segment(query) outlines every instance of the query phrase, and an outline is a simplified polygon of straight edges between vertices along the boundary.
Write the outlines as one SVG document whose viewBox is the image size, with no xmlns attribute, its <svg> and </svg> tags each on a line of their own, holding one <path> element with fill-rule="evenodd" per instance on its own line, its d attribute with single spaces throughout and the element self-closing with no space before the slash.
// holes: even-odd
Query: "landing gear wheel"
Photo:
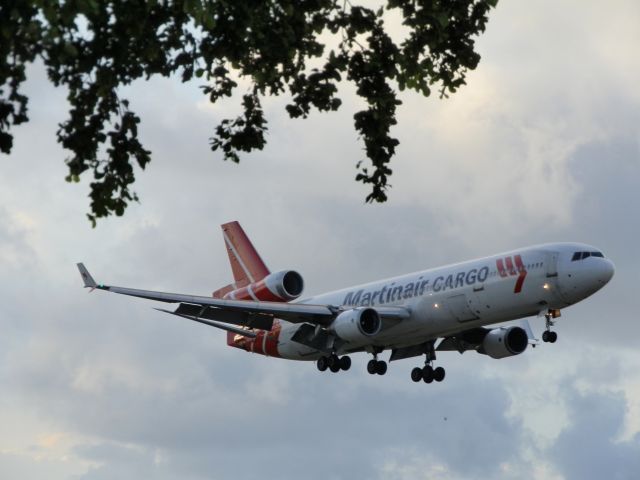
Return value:
<svg viewBox="0 0 640 480">
<path fill-rule="evenodd" d="M 443 367 L 439 367 L 435 368 L 433 373 L 433 377 L 436 382 L 441 382 L 444 380 L 445 376 L 445 371 Z"/>
<path fill-rule="evenodd" d="M 339 363 L 339 359 L 337 355 L 333 354 L 327 357 L 327 363 L 329 368 Z"/>
<path fill-rule="evenodd" d="M 556 342 L 558 337 L 557 333 L 551 330 L 555 323 L 555 319 L 561 316 L 560 314 L 560 310 L 554 309 L 556 310 L 549 310 L 547 314 L 545 314 L 546 322 L 546 330 L 543 332 L 542 337 L 543 342 L 554 343 Z"/>
<path fill-rule="evenodd" d="M 323 356 L 317 360 L 317 367 L 319 371 L 323 372 L 327 370 L 328 366 L 328 361 L 327 357 Z"/>
<path fill-rule="evenodd" d="M 426 383 L 432 383 L 434 379 L 434 370 L 430 365 L 426 365 L 422 370 L 422 374 L 423 380 Z"/>
<path fill-rule="evenodd" d="M 422 368 L 418 367 L 415 367 L 411 372 L 411 377 L 412 381 L 416 382 L 420 382 L 421 381 L 423 377 Z"/>
<path fill-rule="evenodd" d="M 377 373 L 377 360 L 373 359 L 367 363 L 367 370 L 369 374 L 373 374 L 372 375 Z"/>
<path fill-rule="evenodd" d="M 341 367 L 339 362 L 335 362 L 337 363 L 332 364 L 329 368 L 331 372 L 335 373 L 339 372 Z"/>
<path fill-rule="evenodd" d="M 543 342 L 554 343 L 556 342 L 558 337 L 557 332 L 551 331 L 544 331 L 542 335 L 542 338 Z"/>
<path fill-rule="evenodd" d="M 376 373 L 379 375 L 384 375 L 387 371 L 387 363 L 384 361 L 377 361 L 376 364 Z"/>
<path fill-rule="evenodd" d="M 339 365 L 341 370 L 346 371 L 350 369 L 351 365 L 351 360 L 349 356 L 344 356 L 340 358 Z"/>
</svg>

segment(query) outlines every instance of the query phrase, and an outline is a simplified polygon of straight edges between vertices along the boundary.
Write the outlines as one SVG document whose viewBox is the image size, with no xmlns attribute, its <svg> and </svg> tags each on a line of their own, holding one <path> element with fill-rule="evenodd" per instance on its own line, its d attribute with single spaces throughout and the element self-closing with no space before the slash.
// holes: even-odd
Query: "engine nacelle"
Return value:
<svg viewBox="0 0 640 480">
<path fill-rule="evenodd" d="M 516 326 L 491 329 L 485 337 L 478 352 L 489 356 L 496 359 L 517 355 L 525 351 L 528 345 L 529 338 L 526 332 L 523 328 Z"/>
<path fill-rule="evenodd" d="M 300 274 L 292 270 L 287 270 L 270 274 L 261 280 L 248 285 L 242 288 L 231 291 L 224 295 L 223 299 L 246 300 L 253 300 L 257 299 L 263 301 L 288 302 L 299 297 L 303 291 L 304 283 Z"/>
<path fill-rule="evenodd" d="M 341 339 L 353 343 L 365 342 L 380 332 L 382 324 L 379 314 L 374 308 L 354 308 L 343 312 L 338 315 L 328 329 L 337 335 Z"/>
</svg>

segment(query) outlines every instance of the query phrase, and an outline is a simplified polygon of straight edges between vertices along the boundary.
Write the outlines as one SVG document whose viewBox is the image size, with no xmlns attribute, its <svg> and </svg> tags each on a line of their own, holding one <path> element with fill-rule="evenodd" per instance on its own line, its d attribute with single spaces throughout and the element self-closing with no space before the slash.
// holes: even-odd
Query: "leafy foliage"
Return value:
<svg viewBox="0 0 640 480">
<path fill-rule="evenodd" d="M 389 163 L 399 142 L 390 135 L 399 101 L 395 90 L 411 89 L 428 96 L 435 84 L 443 97 L 464 85 L 466 72 L 477 67 L 480 57 L 474 50 L 474 37 L 485 30 L 489 11 L 498 0 L 381 0 L 382 7 L 377 10 L 342 0 L 78 0 L 3 0 L 0 4 L 0 151 L 10 153 L 12 146 L 11 126 L 27 122 L 28 99 L 20 91 L 28 64 L 41 58 L 54 85 L 68 88 L 69 118 L 58 127 L 57 140 L 70 152 L 68 181 L 77 181 L 85 171 L 92 170 L 90 221 L 112 214 L 122 215 L 130 201 L 138 199 L 130 189 L 135 180 L 134 165 L 144 169 L 151 155 L 138 140 L 139 117 L 129 109 L 129 102 L 118 95 L 119 88 L 143 77 L 180 75 L 182 81 L 204 81 L 203 92 L 214 102 L 235 93 L 239 76 L 250 80 L 250 89 L 242 95 L 243 114 L 237 118 L 224 120 L 215 128 L 211 141 L 212 151 L 220 150 L 226 159 L 239 162 L 238 152 L 264 148 L 267 125 L 259 99 L 290 92 L 291 102 L 286 108 L 291 117 L 306 117 L 312 110 L 333 111 L 341 106 L 337 88 L 342 81 L 352 82 L 367 106 L 354 115 L 355 128 L 364 143 L 370 167 L 359 161 L 356 180 L 372 185 L 366 201 L 385 201 L 390 171 Z M 386 30 L 385 10 L 398 10 L 407 33 L 403 41 L 395 42 Z M 327 39 L 335 38 L 335 48 L 327 48 Z"/>
</svg>

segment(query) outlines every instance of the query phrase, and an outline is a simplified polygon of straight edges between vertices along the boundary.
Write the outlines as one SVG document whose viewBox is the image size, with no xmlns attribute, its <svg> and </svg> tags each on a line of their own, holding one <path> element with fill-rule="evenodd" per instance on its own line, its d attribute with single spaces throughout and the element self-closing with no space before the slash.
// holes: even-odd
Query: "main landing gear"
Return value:
<svg viewBox="0 0 640 480">
<path fill-rule="evenodd" d="M 411 380 L 417 383 L 422 380 L 426 383 L 432 383 L 433 381 L 440 382 L 444 380 L 445 376 L 445 369 L 442 367 L 433 368 L 432 363 L 436 358 L 435 351 L 433 343 L 431 343 L 427 349 L 425 363 L 424 367 L 415 367 L 411 372 Z"/>
<path fill-rule="evenodd" d="M 546 330 L 543 332 L 542 337 L 543 342 L 550 343 L 556 343 L 558 335 L 555 331 L 551 331 L 551 327 L 555 324 L 555 319 L 561 316 L 560 310 L 556 309 L 551 309 L 545 314 L 546 326 Z"/>
<path fill-rule="evenodd" d="M 439 367 L 433 368 L 431 364 L 426 364 L 423 368 L 415 367 L 411 372 L 411 379 L 415 382 L 420 382 L 421 379 L 426 383 L 431 383 L 435 380 L 436 382 L 440 382 L 444 380 L 445 376 L 445 371 L 443 367 Z"/>
<path fill-rule="evenodd" d="M 383 350 L 381 349 L 377 350 L 374 350 L 373 353 L 374 358 L 367 363 L 367 370 L 369 374 L 373 374 L 384 375 L 387 371 L 387 363 L 382 360 L 378 360 L 377 355 Z"/>
<path fill-rule="evenodd" d="M 336 373 L 341 370 L 346 371 L 350 369 L 351 365 L 351 360 L 349 356 L 338 357 L 336 354 L 332 354 L 332 355 L 320 357 L 317 361 L 317 367 L 319 371 L 323 372 L 328 369 L 332 372 Z"/>
<path fill-rule="evenodd" d="M 381 360 L 371 359 L 367 364 L 367 370 L 369 374 L 373 374 L 384 375 L 387 371 L 387 363 Z"/>
</svg>

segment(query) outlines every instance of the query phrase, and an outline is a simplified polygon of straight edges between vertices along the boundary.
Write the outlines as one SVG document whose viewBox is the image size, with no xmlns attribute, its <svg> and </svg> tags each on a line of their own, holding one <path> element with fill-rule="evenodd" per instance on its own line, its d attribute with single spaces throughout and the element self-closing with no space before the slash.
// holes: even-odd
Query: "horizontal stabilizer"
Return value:
<svg viewBox="0 0 640 480">
<path fill-rule="evenodd" d="M 160 308 L 154 308 L 156 310 L 178 316 L 179 317 L 184 318 L 200 323 L 217 328 L 233 333 L 247 337 L 251 338 L 255 338 L 257 336 L 256 333 L 243 329 L 224 324 L 214 321 L 187 315 Z"/>
</svg>

